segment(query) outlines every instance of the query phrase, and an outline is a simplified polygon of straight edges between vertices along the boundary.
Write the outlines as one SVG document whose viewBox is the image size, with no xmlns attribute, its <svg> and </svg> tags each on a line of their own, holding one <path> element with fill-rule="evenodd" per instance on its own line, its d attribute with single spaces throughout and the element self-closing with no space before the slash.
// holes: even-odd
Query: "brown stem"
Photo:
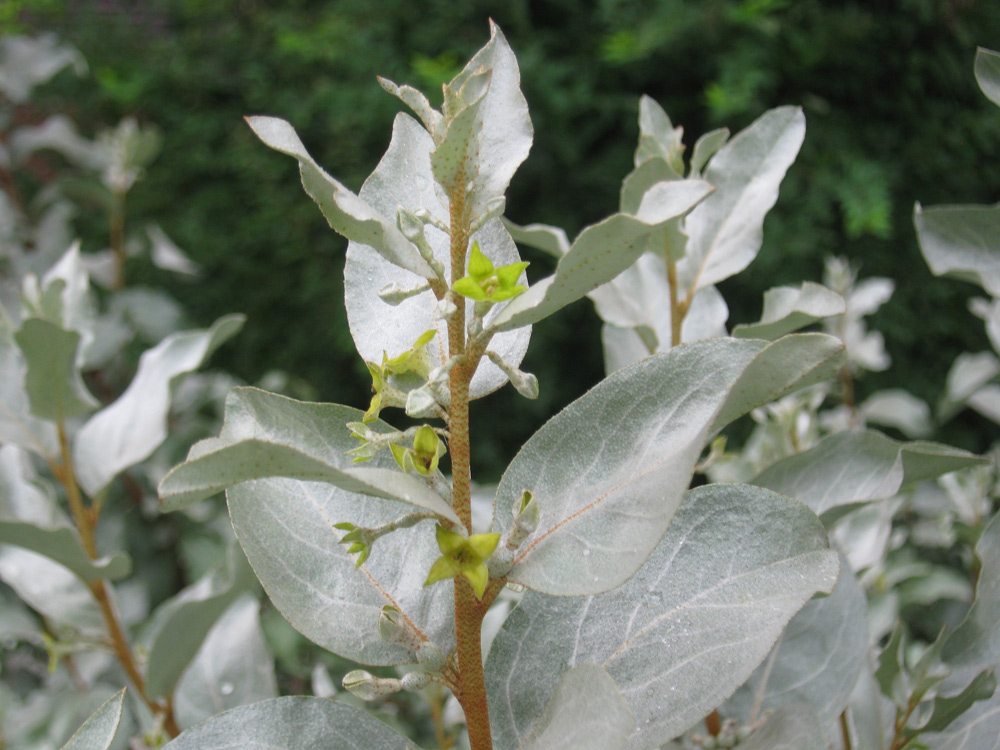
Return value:
<svg viewBox="0 0 1000 750">
<path fill-rule="evenodd" d="M 464 578 L 457 577 L 454 584 L 455 593 L 456 652 L 458 667 L 458 690 L 456 694 L 466 716 L 471 750 L 493 750 L 481 650 L 481 624 L 488 605 L 480 601 Z M 448 410 L 449 450 L 451 457 L 454 510 L 471 535 L 473 531 L 471 520 L 471 476 L 469 422 L 469 386 L 478 362 L 466 349 L 465 302 L 459 299 L 456 312 L 448 318 L 449 357 L 465 357 L 453 367 L 449 375 L 450 406 Z M 450 192 L 450 237 L 451 284 L 464 276 L 469 239 L 464 190 L 465 180 L 460 178 L 455 182 L 460 186 Z"/>
<path fill-rule="evenodd" d="M 842 399 L 845 406 L 849 409 L 850 417 L 850 426 L 855 428 L 857 421 L 857 409 L 852 375 L 850 371 L 850 364 L 845 364 L 841 369 L 839 375 Z"/>
<path fill-rule="evenodd" d="M 916 695 L 911 695 L 904 711 L 898 709 L 894 723 L 894 735 L 889 750 L 900 750 L 907 742 L 909 738 L 905 736 L 905 730 L 907 722 L 914 711 L 918 706 L 920 702 Z"/>
<path fill-rule="evenodd" d="M 718 709 L 711 712 L 705 719 L 704 721 L 708 734 L 713 737 L 717 737 L 722 730 L 722 725 Z"/>
<path fill-rule="evenodd" d="M 671 324 L 671 347 L 678 346 L 681 342 L 682 335 L 681 331 L 683 322 L 687 309 L 687 301 L 681 301 L 678 297 L 678 280 L 675 262 L 669 258 L 669 249 L 665 248 L 666 252 L 667 274 L 669 293 Z"/>
<path fill-rule="evenodd" d="M 450 750 L 453 746 L 453 741 L 451 735 L 447 733 L 444 724 L 443 717 L 443 696 L 441 686 L 433 682 L 429 687 L 427 697 L 435 733 L 436 740 L 439 750 Z"/>
<path fill-rule="evenodd" d="M 841 713 L 839 720 L 843 749 L 841 750 L 852 750 L 852 746 L 846 710 Z"/>
<path fill-rule="evenodd" d="M 144 679 L 138 668 L 118 614 L 112 602 L 111 588 L 104 579 L 90 581 L 89 587 L 100 608 L 115 656 L 121 664 L 139 695 L 153 713 L 164 715 L 164 729 L 173 738 L 181 732 L 175 721 L 170 703 L 158 704 L 148 697 Z M 54 467 L 54 473 L 65 489 L 72 514 L 84 548 L 89 558 L 94 561 L 99 557 L 94 533 L 98 515 L 96 507 L 87 507 L 76 479 L 68 438 L 63 420 L 58 421 L 58 433 L 62 462 Z"/>
<path fill-rule="evenodd" d="M 487 609 L 477 598 L 474 591 L 464 578 L 458 577 L 455 581 L 456 634 L 460 687 L 457 697 L 465 713 L 472 750 L 492 750 L 492 741 L 481 649 L 481 625 Z"/>
</svg>

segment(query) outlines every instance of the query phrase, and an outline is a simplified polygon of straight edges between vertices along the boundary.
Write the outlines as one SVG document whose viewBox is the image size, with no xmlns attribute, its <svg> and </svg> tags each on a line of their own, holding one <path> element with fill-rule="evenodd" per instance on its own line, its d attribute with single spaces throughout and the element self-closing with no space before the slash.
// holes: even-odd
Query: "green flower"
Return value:
<svg viewBox="0 0 1000 750">
<path fill-rule="evenodd" d="M 482 598 L 489 580 L 489 575 L 486 562 L 498 545 L 500 538 L 499 533 L 477 534 L 467 537 L 438 525 L 436 531 L 437 542 L 442 555 L 432 566 L 424 585 L 428 586 L 438 581 L 463 576 L 472 587 L 478 598 Z"/>
<path fill-rule="evenodd" d="M 413 448 L 409 448 L 396 444 L 390 444 L 390 449 L 399 466 L 408 473 L 413 470 L 425 476 L 431 475 L 437 470 L 440 457 L 447 453 L 444 443 L 429 425 L 424 425 L 417 430 L 413 442 Z"/>
<path fill-rule="evenodd" d="M 358 527 L 354 524 L 347 522 L 334 524 L 334 528 L 349 532 L 340 539 L 340 544 L 350 545 L 347 551 L 350 554 L 358 554 L 356 561 L 356 569 L 360 567 L 370 556 L 374 536 L 369 529 Z"/>
<path fill-rule="evenodd" d="M 455 292 L 474 301 L 495 303 L 508 300 L 523 292 L 528 288 L 516 283 L 529 262 L 519 262 L 498 268 L 480 251 L 478 243 L 474 242 L 471 249 L 468 267 L 468 275 L 456 281 L 452 287 Z"/>
<path fill-rule="evenodd" d="M 436 331 L 432 329 L 422 333 L 415 342 L 412 348 L 389 360 L 387 353 L 383 351 L 382 362 L 379 366 L 370 362 L 365 363 L 372 378 L 372 388 L 374 393 L 369 406 L 362 419 L 365 424 L 377 419 L 382 408 L 391 406 L 396 407 L 405 406 L 406 400 L 405 394 L 389 385 L 389 376 L 413 373 L 426 379 L 433 367 L 433 363 L 426 349 L 427 344 L 435 337 Z"/>
</svg>

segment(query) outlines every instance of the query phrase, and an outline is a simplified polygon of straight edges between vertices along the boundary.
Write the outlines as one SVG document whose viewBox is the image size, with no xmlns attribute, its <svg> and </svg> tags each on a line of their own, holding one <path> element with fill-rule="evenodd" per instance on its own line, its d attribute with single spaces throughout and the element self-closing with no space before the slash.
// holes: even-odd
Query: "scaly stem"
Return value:
<svg viewBox="0 0 1000 750">
<path fill-rule="evenodd" d="M 466 715 L 471 750 L 493 750 L 481 650 L 481 623 L 488 606 L 478 600 L 470 585 L 460 576 L 454 581 L 456 637 L 459 683 L 456 695 Z M 469 386 L 478 364 L 478 357 L 472 358 L 466 350 L 464 299 L 459 299 L 457 311 L 448 318 L 449 357 L 464 357 L 449 372 L 450 405 L 448 410 L 449 450 L 451 456 L 454 509 L 469 533 L 473 533 L 471 518 L 471 477 L 469 423 Z M 451 191 L 450 212 L 451 245 L 450 253 L 452 285 L 465 274 L 469 235 L 463 186 Z M 457 184 L 464 186 L 464 180 L 457 180 Z"/>
<path fill-rule="evenodd" d="M 133 655 L 126 635 L 121 625 L 120 617 L 113 604 L 110 586 L 101 578 L 90 582 L 89 587 L 100 609 L 110 640 L 112 649 L 142 700 L 154 714 L 162 714 L 164 718 L 164 729 L 172 738 L 179 734 L 180 730 L 175 721 L 170 703 L 163 705 L 155 703 L 148 697 L 143 676 L 139 670 Z M 61 457 L 61 462 L 53 467 L 53 472 L 65 489 L 72 514 L 85 551 L 91 560 L 97 560 L 98 554 L 94 532 L 98 517 L 98 511 L 96 507 L 86 505 L 76 478 L 68 439 L 63 421 L 59 420 L 58 429 Z"/>
</svg>

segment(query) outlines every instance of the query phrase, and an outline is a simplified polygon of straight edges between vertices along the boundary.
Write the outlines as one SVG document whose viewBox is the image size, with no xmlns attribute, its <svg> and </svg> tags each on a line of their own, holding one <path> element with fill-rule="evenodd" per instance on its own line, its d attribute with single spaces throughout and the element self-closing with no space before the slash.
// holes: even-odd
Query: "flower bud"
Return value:
<svg viewBox="0 0 1000 750">
<path fill-rule="evenodd" d="M 348 673 L 343 679 L 343 687 L 353 695 L 361 700 L 370 701 L 382 696 L 397 692 L 403 687 L 400 679 L 376 677 L 365 670 L 355 670 Z"/>
<path fill-rule="evenodd" d="M 380 635 L 386 642 L 400 645 L 416 653 L 419 649 L 423 642 L 413 628 L 395 607 L 387 605 L 380 610 L 378 622 L 378 630 Z"/>
<path fill-rule="evenodd" d="M 413 671 L 404 675 L 401 680 L 402 689 L 409 691 L 417 691 L 427 686 L 430 682 L 430 677 L 427 672 L 417 671 Z"/>
<path fill-rule="evenodd" d="M 530 491 L 525 490 L 519 500 L 515 502 L 513 509 L 514 522 L 516 527 L 523 533 L 525 537 L 535 531 L 539 522 L 540 514 L 539 506 L 533 495 Z"/>
<path fill-rule="evenodd" d="M 379 298 L 388 304 L 393 306 L 397 306 L 407 299 L 418 295 L 430 289 L 429 284 L 425 282 L 412 287 L 405 288 L 396 282 L 391 282 L 382 288 L 378 293 Z"/>
<path fill-rule="evenodd" d="M 430 641 L 423 641 L 416 650 L 417 659 L 419 663 L 429 671 L 436 672 L 443 670 L 447 663 L 447 655 L 437 644 Z"/>
</svg>

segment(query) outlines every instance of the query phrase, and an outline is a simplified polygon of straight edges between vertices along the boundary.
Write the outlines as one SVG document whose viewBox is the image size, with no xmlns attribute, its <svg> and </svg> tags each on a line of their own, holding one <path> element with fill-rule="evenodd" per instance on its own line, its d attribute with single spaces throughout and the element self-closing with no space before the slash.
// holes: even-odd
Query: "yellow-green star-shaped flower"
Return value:
<svg viewBox="0 0 1000 750">
<path fill-rule="evenodd" d="M 430 425 L 423 425 L 415 432 L 412 449 L 396 444 L 390 444 L 391 451 L 399 466 L 405 471 L 415 470 L 422 475 L 427 476 L 433 474 L 437 469 L 440 458 L 447 452 L 444 443 Z"/>
<path fill-rule="evenodd" d="M 389 376 L 412 372 L 426 379 L 433 365 L 426 348 L 437 332 L 432 328 L 419 336 L 412 348 L 390 359 L 384 351 L 380 366 L 370 362 L 365 363 L 372 378 L 372 388 L 374 393 L 369 406 L 362 419 L 364 423 L 374 421 L 379 415 L 381 408 L 389 406 L 404 406 L 406 402 L 405 394 L 391 387 L 388 383 Z"/>
<path fill-rule="evenodd" d="M 528 288 L 516 283 L 529 262 L 519 262 L 496 268 L 490 260 L 481 252 L 477 242 L 474 242 L 471 249 L 468 267 L 468 275 L 456 281 L 452 287 L 455 292 L 474 301 L 495 303 L 508 300 L 523 292 Z"/>
<path fill-rule="evenodd" d="M 442 555 L 432 566 L 424 585 L 430 585 L 438 581 L 463 576 L 472 587 L 477 597 L 481 600 L 490 579 L 486 562 L 498 545 L 500 538 L 499 533 L 475 534 L 467 537 L 438 525 L 436 531 L 436 539 Z"/>
</svg>

